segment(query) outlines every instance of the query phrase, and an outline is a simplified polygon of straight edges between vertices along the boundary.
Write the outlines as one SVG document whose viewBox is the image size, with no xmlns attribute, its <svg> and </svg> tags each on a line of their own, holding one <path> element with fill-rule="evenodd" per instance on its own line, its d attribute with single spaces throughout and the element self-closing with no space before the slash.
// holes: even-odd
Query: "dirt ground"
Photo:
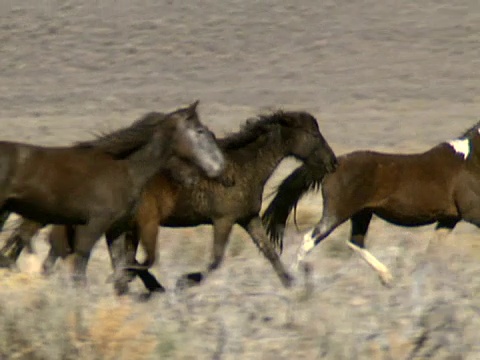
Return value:
<svg viewBox="0 0 480 360">
<path fill-rule="evenodd" d="M 219 136 L 236 130 L 247 117 L 275 108 L 310 110 L 318 119 L 321 130 L 337 154 L 364 148 L 397 152 L 423 151 L 442 141 L 453 139 L 480 119 L 480 3 L 475 0 L 443 1 L 306 0 L 299 2 L 236 0 L 191 2 L 144 0 L 0 0 L 0 105 L 1 139 L 57 146 L 93 136 L 93 132 L 125 126 L 149 110 L 166 111 L 200 98 L 200 115 Z M 308 257 L 314 269 L 312 293 L 306 294 L 301 280 L 294 290 L 284 290 L 270 268 L 245 234 L 235 229 L 224 266 L 202 286 L 180 294 L 173 291 L 175 281 L 184 271 L 201 269 L 208 259 L 211 243 L 209 227 L 177 230 L 161 229 L 160 260 L 153 270 L 171 291 L 143 305 L 131 299 L 115 299 L 110 284 L 104 284 L 110 270 L 104 243 L 98 245 L 89 267 L 89 293 L 76 294 L 59 274 L 48 280 L 23 273 L 2 275 L 0 291 L 0 359 L 130 358 L 233 359 L 480 359 L 480 245 L 476 228 L 462 223 L 438 254 L 423 255 L 433 228 L 409 229 L 395 227 L 375 219 L 369 233 L 368 248 L 390 267 L 396 279 L 391 289 L 383 288 L 373 271 L 344 247 L 349 225 L 343 226 Z M 321 217 L 321 197 L 316 193 L 303 200 L 298 213 L 302 232 Z M 290 226 L 282 259 L 289 265 L 302 234 Z M 292 168 L 293 162 L 286 162 L 268 185 L 269 189 Z M 41 257 L 47 248 L 41 239 L 35 243 Z M 19 269 L 26 269 L 26 258 L 22 258 Z M 131 291 L 142 291 L 138 283 Z"/>
</svg>

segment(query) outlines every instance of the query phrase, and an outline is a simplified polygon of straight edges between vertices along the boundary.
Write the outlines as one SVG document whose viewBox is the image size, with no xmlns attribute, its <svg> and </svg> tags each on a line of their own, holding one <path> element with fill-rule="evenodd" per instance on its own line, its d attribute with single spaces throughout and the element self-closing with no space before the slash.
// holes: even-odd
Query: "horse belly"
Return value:
<svg viewBox="0 0 480 360">
<path fill-rule="evenodd" d="M 86 224 L 87 220 L 86 214 L 79 210 L 68 207 L 50 206 L 53 204 L 42 202 L 19 199 L 11 199 L 7 201 L 6 208 L 10 211 L 14 212 L 26 218 L 39 223 L 46 224 L 62 224 L 81 225 Z"/>
<path fill-rule="evenodd" d="M 457 216 L 456 209 L 441 203 L 429 202 L 407 201 L 397 201 L 390 199 L 390 200 L 375 208 L 374 213 L 378 216 L 386 221 L 396 225 L 413 227 L 427 225 L 434 223 L 445 218 L 452 218 Z"/>
<path fill-rule="evenodd" d="M 202 202 L 199 198 L 195 199 L 191 197 L 185 197 L 180 194 L 178 201 L 170 214 L 162 221 L 161 225 L 169 227 L 188 227 L 208 224 L 212 224 L 212 214 L 208 205 L 206 197 Z"/>
<path fill-rule="evenodd" d="M 421 215 L 417 214 L 414 216 L 402 212 L 382 211 L 376 210 L 374 214 L 386 221 L 395 225 L 407 227 L 411 227 L 422 226 L 432 224 L 438 221 L 438 217 L 433 217 L 426 214 Z"/>
<path fill-rule="evenodd" d="M 230 217 L 236 219 L 243 218 L 245 212 L 243 208 L 247 200 L 245 197 L 241 199 L 237 199 L 236 193 L 229 191 L 220 191 L 216 192 L 210 191 L 203 191 L 199 188 L 192 190 L 182 189 L 178 197 L 177 202 L 172 213 L 163 224 L 164 226 L 175 227 L 180 227 L 204 225 L 208 225 L 212 224 L 214 219 L 222 217 Z"/>
</svg>

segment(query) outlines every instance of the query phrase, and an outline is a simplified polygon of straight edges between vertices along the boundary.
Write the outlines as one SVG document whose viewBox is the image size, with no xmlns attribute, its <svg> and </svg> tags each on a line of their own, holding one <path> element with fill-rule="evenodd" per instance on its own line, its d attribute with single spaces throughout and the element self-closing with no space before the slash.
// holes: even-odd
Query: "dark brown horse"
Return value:
<svg viewBox="0 0 480 360">
<path fill-rule="evenodd" d="M 365 237 L 373 214 L 395 225 L 411 227 L 436 223 L 437 238 L 447 236 L 461 219 L 480 227 L 480 121 L 456 140 L 442 143 L 423 153 L 415 154 L 388 154 L 369 151 L 358 151 L 338 157 L 339 165 L 335 172 L 326 176 L 322 184 L 323 206 L 323 214 L 318 224 L 304 236 L 303 242 L 297 253 L 296 266 L 300 263 L 309 252 L 341 224 L 347 220 L 351 221 L 351 234 L 348 245 L 379 273 L 382 281 L 386 284 L 390 283 L 392 277 L 387 267 L 365 249 Z M 290 210 L 294 208 L 302 194 L 320 184 L 311 179 L 304 167 L 300 167 L 281 183 L 276 195 L 263 215 L 263 219 L 273 240 L 281 238 L 281 230 L 285 225 Z"/>
<path fill-rule="evenodd" d="M 82 141 L 75 144 L 73 148 L 86 149 L 94 149 L 110 156 L 114 159 L 119 160 L 124 159 L 144 145 L 151 139 L 154 129 L 166 117 L 166 113 L 155 112 L 151 112 L 127 127 L 122 128 L 109 133 L 100 134 L 95 140 Z M 24 247 L 26 247 L 32 254 L 31 238 L 45 225 L 26 219 L 22 219 L 20 223 L 1 249 L 0 250 L 0 267 L 12 267 L 14 266 Z M 203 169 L 175 155 L 168 159 L 164 167 L 159 173 L 168 178 L 168 181 L 176 181 L 188 186 L 196 181 L 201 176 L 210 177 L 201 170 Z M 214 180 L 221 181 L 227 186 L 231 186 L 232 179 L 227 178 L 222 175 Z M 4 211 L 0 224 L 4 224 L 10 213 Z M 60 247 L 55 247 L 64 258 L 67 253 Z M 164 200 L 167 204 L 172 201 L 169 197 Z M 200 130 L 208 132 L 207 128 Z M 163 194 L 168 196 L 168 190 Z M 209 134 L 214 138 L 213 133 Z"/>
<path fill-rule="evenodd" d="M 211 133 L 200 122 L 196 111 L 197 101 L 190 106 L 165 115 L 152 113 L 146 117 L 162 116 L 162 121 L 157 121 L 147 141 L 137 142 L 133 137 L 122 142 L 128 155 L 122 160 L 116 160 L 110 155 L 89 146 L 79 146 L 67 148 L 50 148 L 7 142 L 0 143 L 0 162 L 1 166 L 0 181 L 2 190 L 0 194 L 1 212 L 15 212 L 28 219 L 43 225 L 50 224 L 76 225 L 70 242 L 73 252 L 72 260 L 76 277 L 80 280 L 84 281 L 86 268 L 92 247 L 100 236 L 107 231 L 121 234 L 129 224 L 144 186 L 159 170 L 167 166 L 171 157 L 178 157 L 190 160 L 204 170 L 208 176 L 219 176 L 224 168 L 224 158 Z"/>
<path fill-rule="evenodd" d="M 284 285 L 289 286 L 292 280 L 269 241 L 260 219 L 259 214 L 261 208 L 263 188 L 268 179 L 283 158 L 293 156 L 305 162 L 308 173 L 314 178 L 322 178 L 326 172 L 332 171 L 336 165 L 336 157 L 320 132 L 315 118 L 306 112 L 277 112 L 270 115 L 249 121 L 241 131 L 218 141 L 226 159 L 226 168 L 223 176 L 235 180 L 232 187 L 202 178 L 192 186 L 185 186 L 162 175 L 157 175 L 147 184 L 137 211 L 136 222 L 129 237 L 132 243 L 128 244 L 129 252 L 127 258 L 130 263 L 130 268 L 134 268 L 149 290 L 163 290 L 163 288 L 145 268 L 152 264 L 155 258 L 158 229 L 158 225 L 173 227 L 197 226 L 204 224 L 212 224 L 214 228 L 212 259 L 205 272 L 189 273 L 185 277 L 188 281 L 199 282 L 209 273 L 220 266 L 233 224 L 239 224 L 248 232 L 254 242 L 271 264 Z M 144 266 L 133 266 L 137 244 L 141 240 L 147 252 L 147 260 Z M 52 241 L 60 244 L 60 250 L 66 248 L 65 231 L 56 227 L 51 233 Z M 110 249 L 117 253 L 123 254 L 124 249 Z M 116 289 L 124 289 L 125 284 L 117 284 Z M 47 258 L 46 264 L 54 263 Z M 165 202 L 166 197 L 173 200 Z"/>
</svg>

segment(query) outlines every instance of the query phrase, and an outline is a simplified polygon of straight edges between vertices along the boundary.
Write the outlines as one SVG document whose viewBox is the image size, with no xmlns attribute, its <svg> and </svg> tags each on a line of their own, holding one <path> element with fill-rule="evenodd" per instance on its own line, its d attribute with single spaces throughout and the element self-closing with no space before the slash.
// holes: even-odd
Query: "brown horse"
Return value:
<svg viewBox="0 0 480 360">
<path fill-rule="evenodd" d="M 158 225 L 173 227 L 195 226 L 203 224 L 212 224 L 214 228 L 212 259 L 205 272 L 188 273 L 184 278 L 194 282 L 200 282 L 206 275 L 220 266 L 233 224 L 239 224 L 247 231 L 256 245 L 270 262 L 284 285 L 289 286 L 292 280 L 269 241 L 259 216 L 264 185 L 282 159 L 288 156 L 293 156 L 305 162 L 308 173 L 314 178 L 322 178 L 326 172 L 333 171 L 336 165 L 336 157 L 320 132 L 315 117 L 304 112 L 278 112 L 249 121 L 241 131 L 218 141 L 226 159 L 226 167 L 223 177 L 236 180 L 229 185 L 201 178 L 192 186 L 185 186 L 161 174 L 157 175 L 147 184 L 137 211 L 136 222 L 129 237 L 127 260 L 151 292 L 164 289 L 146 269 L 155 260 Z M 59 252 L 63 254 L 68 247 L 65 230 L 57 227 L 51 233 L 51 242 L 59 244 Z M 140 239 L 146 249 L 147 261 L 141 266 L 133 266 L 137 246 Z M 46 270 L 53 264 L 56 257 L 53 247 L 45 263 Z M 118 264 L 115 254 L 124 254 L 125 250 L 112 247 L 114 264 Z M 116 289 L 126 290 L 126 284 L 117 284 Z M 107 240 L 111 246 L 112 236 L 107 233 Z M 119 279 L 126 280 L 122 275 Z"/>
<path fill-rule="evenodd" d="M 208 176 L 219 176 L 224 168 L 224 158 L 212 135 L 200 122 L 196 110 L 197 102 L 188 107 L 180 109 L 165 115 L 152 113 L 147 118 L 162 117 L 162 121 L 158 121 L 147 141 L 135 142 L 135 135 L 130 139 L 124 139 L 126 157 L 122 160 L 116 160 L 107 153 L 99 151 L 89 146 L 81 146 L 66 148 L 50 148 L 7 142 L 0 143 L 0 162 L 1 166 L 0 181 L 2 190 L 0 196 L 1 212 L 15 212 L 26 218 L 43 225 L 50 224 L 75 225 L 75 230 L 70 241 L 73 251 L 72 261 L 77 279 L 84 281 L 86 268 L 92 247 L 100 236 L 107 231 L 120 234 L 125 231 L 134 212 L 142 190 L 147 181 L 161 169 L 167 166 L 170 159 L 175 156 L 190 160 L 204 170 Z"/>
<path fill-rule="evenodd" d="M 365 237 L 373 214 L 395 225 L 411 227 L 436 223 L 437 238 L 447 236 L 461 219 L 480 227 L 480 121 L 456 140 L 442 143 L 423 153 L 415 154 L 388 154 L 369 151 L 358 151 L 338 157 L 339 165 L 335 172 L 326 176 L 322 184 L 323 206 L 323 213 L 320 221 L 312 230 L 306 233 L 297 254 L 296 265 L 303 261 L 305 256 L 337 227 L 347 220 L 351 221 L 351 236 L 347 244 L 378 272 L 384 284 L 390 283 L 392 277 L 387 267 L 365 249 Z M 320 184 L 311 179 L 304 167 L 300 167 L 281 183 L 276 195 L 263 215 L 263 219 L 272 238 L 277 240 L 282 236 L 281 230 L 285 225 L 290 210 L 294 208 L 302 194 Z"/>
<path fill-rule="evenodd" d="M 87 148 L 96 150 L 109 155 L 115 160 L 124 159 L 147 143 L 152 136 L 155 127 L 164 120 L 166 114 L 158 112 L 151 112 L 127 127 L 122 128 L 109 133 L 100 134 L 95 140 L 82 141 L 75 144 L 73 148 Z M 20 223 L 1 249 L 0 250 L 0 267 L 14 267 L 16 262 L 25 246 L 30 253 L 34 252 L 30 241 L 34 236 L 44 225 L 27 219 L 22 219 Z M 199 176 L 209 176 L 204 173 L 202 175 L 202 169 L 191 163 L 174 155 L 167 160 L 165 167 L 159 172 L 164 176 L 181 183 L 185 186 L 189 186 L 197 180 Z M 226 186 L 230 186 L 233 180 L 224 177 L 223 174 L 214 180 L 223 182 Z M 10 214 L 9 212 L 4 212 L 0 220 L 0 224 L 4 224 Z M 55 247 L 64 258 L 67 254 L 66 250 L 59 247 Z M 214 134 L 210 132 L 210 136 L 214 138 Z M 207 127 L 201 130 L 207 132 Z M 168 197 L 165 201 L 169 202 L 171 201 Z"/>
</svg>

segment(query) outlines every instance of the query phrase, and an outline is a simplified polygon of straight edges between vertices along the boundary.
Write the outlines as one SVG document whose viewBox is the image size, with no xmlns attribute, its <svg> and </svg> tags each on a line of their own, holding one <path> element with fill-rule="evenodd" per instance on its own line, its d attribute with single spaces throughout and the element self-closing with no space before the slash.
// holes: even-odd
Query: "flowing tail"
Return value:
<svg viewBox="0 0 480 360">
<path fill-rule="evenodd" d="M 302 165 L 296 169 L 287 177 L 283 181 L 277 188 L 275 196 L 262 216 L 262 220 L 271 241 L 282 253 L 283 249 L 283 240 L 284 230 L 289 215 L 292 210 L 296 210 L 297 205 L 299 201 L 307 192 L 318 190 L 324 178 L 328 171 L 311 171 L 306 165 Z"/>
</svg>

